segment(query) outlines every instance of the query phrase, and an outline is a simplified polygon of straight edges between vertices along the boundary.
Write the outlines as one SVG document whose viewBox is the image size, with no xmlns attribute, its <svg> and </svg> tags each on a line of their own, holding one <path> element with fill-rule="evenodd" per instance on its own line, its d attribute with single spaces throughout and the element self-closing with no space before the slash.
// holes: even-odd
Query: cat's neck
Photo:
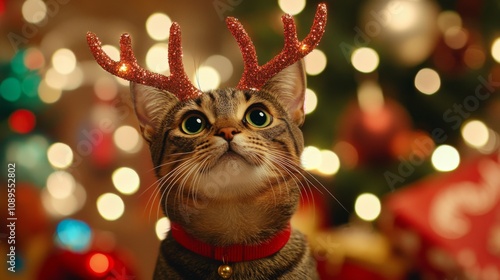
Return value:
<svg viewBox="0 0 500 280">
<path fill-rule="evenodd" d="M 295 211 L 298 202 L 299 190 L 288 190 L 286 194 L 280 195 L 270 188 L 269 189 L 252 197 L 236 199 L 215 199 L 205 200 L 199 196 L 196 200 L 192 197 L 186 197 L 182 206 L 176 205 L 174 201 L 167 202 L 168 214 L 171 220 L 180 225 L 192 236 L 206 243 L 217 246 L 225 246 L 237 244 L 243 244 L 248 245 L 261 243 L 287 227 L 291 217 Z"/>
</svg>

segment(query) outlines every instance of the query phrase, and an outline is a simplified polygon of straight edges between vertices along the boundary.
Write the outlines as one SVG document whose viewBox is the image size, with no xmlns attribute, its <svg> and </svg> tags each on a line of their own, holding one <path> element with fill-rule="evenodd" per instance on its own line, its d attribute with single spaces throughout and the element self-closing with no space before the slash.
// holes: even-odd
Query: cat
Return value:
<svg viewBox="0 0 500 280">
<path fill-rule="evenodd" d="M 316 17 L 310 36 L 295 45 L 300 55 L 292 54 L 287 66 L 278 66 L 283 57 L 275 58 L 265 79 L 250 70 L 252 52 L 244 53 L 247 48 L 246 33 L 238 33 L 239 29 L 228 20 L 228 25 L 240 44 L 245 62 L 245 74 L 236 88 L 217 89 L 202 93 L 185 84 L 168 85 L 167 90 L 157 83 L 158 77 L 144 69 L 128 70 L 136 66 L 135 56 L 126 50 L 131 45 L 127 36 L 122 37 L 122 51 L 127 61 L 114 62 L 102 57 L 100 42 L 88 35 L 90 47 L 100 65 L 111 73 L 129 79 L 133 104 L 143 136 L 149 146 L 158 181 L 162 210 L 172 223 L 171 230 L 161 244 L 153 279 L 318 279 L 315 262 L 304 235 L 290 226 L 290 219 L 298 207 L 304 177 L 299 160 L 305 144 L 300 127 L 305 120 L 304 103 L 306 84 L 303 56 L 316 46 L 323 31 L 316 30 L 318 25 L 324 29 L 325 22 L 317 23 Z M 173 79 L 183 79 L 184 73 L 177 74 L 176 67 L 181 66 L 180 53 L 180 33 L 173 25 L 171 33 L 178 36 L 171 40 L 172 47 L 169 51 L 169 61 Z M 321 3 L 318 8 L 326 21 L 326 7 Z M 175 92 L 179 87 L 190 94 L 188 98 Z M 284 34 L 293 39 L 290 31 L 295 31 L 295 26 Z M 284 17 L 285 30 L 289 25 Z M 138 71 L 130 74 L 119 72 Z M 313 37 L 314 43 L 310 43 L 309 37 Z"/>
</svg>

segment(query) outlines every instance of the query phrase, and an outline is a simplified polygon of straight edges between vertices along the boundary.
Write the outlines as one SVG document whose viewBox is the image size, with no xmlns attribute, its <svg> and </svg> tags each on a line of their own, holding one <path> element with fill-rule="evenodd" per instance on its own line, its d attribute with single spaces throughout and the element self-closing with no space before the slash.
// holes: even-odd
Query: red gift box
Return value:
<svg viewBox="0 0 500 280">
<path fill-rule="evenodd" d="M 500 154 L 478 158 L 449 173 L 436 175 L 413 184 L 388 196 L 384 202 L 384 211 L 380 219 L 381 228 L 391 237 L 396 246 L 406 254 L 419 266 L 425 271 L 426 279 L 451 279 L 500 280 Z"/>
</svg>

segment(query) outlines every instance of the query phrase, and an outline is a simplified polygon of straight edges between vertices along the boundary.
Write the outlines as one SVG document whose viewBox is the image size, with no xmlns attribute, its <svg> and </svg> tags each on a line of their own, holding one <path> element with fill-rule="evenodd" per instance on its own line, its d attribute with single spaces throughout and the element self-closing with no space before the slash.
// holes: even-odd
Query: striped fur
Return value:
<svg viewBox="0 0 500 280">
<path fill-rule="evenodd" d="M 134 104 L 144 138 L 148 141 L 158 181 L 163 211 L 170 219 L 180 225 L 192 236 L 204 242 L 217 246 L 225 246 L 235 244 L 258 244 L 268 239 L 287 226 L 298 204 L 303 176 L 299 164 L 303 146 L 303 137 L 299 128 L 304 118 L 303 108 L 305 84 L 302 62 L 298 62 L 274 77 L 259 91 L 239 90 L 231 88 L 214 90 L 203 94 L 197 98 L 180 102 L 172 95 L 149 87 L 133 84 L 132 89 Z M 293 230 L 292 238 L 282 250 L 273 256 L 255 261 L 233 264 L 235 273 L 231 279 L 316 279 L 315 263 L 310 256 L 304 236 Z M 221 279 L 217 274 L 218 262 L 201 257 L 186 250 L 169 236 L 161 246 L 154 279 Z M 199 134 L 191 135 L 182 131 L 182 120 L 194 113 L 201 115 L 207 125 Z M 273 118 L 268 126 L 260 128 L 251 125 L 245 117 L 247 112 L 256 107 L 268 112 Z M 228 128 L 233 132 L 231 141 L 221 132 Z"/>
</svg>

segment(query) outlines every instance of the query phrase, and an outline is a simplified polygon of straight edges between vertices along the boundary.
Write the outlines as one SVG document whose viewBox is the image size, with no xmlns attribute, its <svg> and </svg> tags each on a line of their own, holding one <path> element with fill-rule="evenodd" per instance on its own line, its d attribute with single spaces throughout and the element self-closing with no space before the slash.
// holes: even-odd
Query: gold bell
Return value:
<svg viewBox="0 0 500 280">
<path fill-rule="evenodd" d="M 223 279 L 227 279 L 231 277 L 233 273 L 232 267 L 226 264 L 222 264 L 224 265 L 220 265 L 218 269 L 218 273 Z"/>
</svg>

